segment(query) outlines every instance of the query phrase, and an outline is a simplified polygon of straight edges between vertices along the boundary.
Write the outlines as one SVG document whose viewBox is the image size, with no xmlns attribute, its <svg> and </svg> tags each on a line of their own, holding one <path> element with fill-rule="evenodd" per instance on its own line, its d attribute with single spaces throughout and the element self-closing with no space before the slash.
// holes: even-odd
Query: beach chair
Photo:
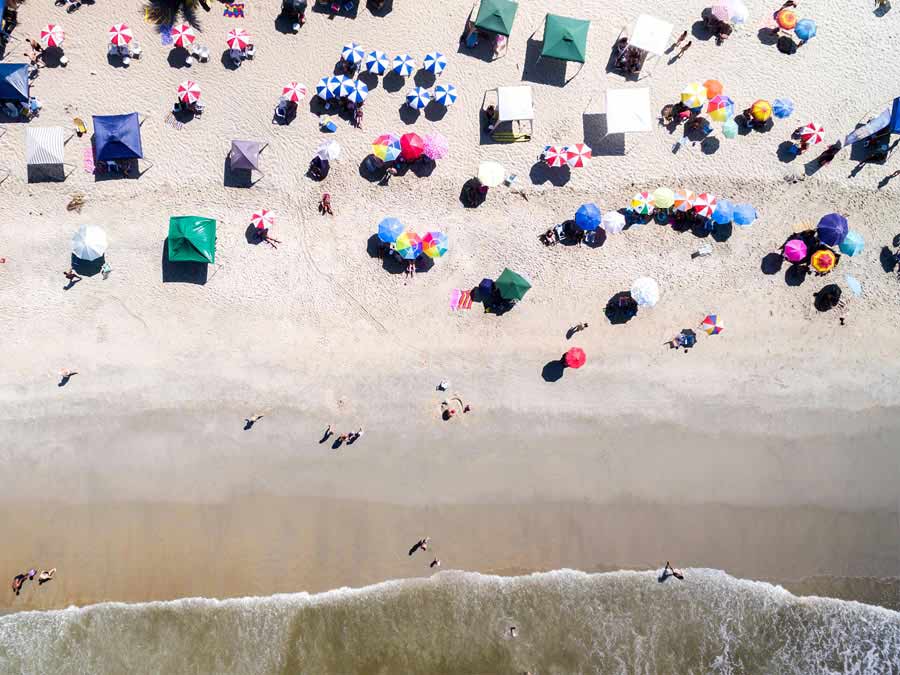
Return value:
<svg viewBox="0 0 900 675">
<path fill-rule="evenodd" d="M 138 59 L 140 58 L 142 53 L 142 49 L 140 45 L 136 42 L 132 42 L 130 46 L 130 51 L 131 57 Z"/>
<path fill-rule="evenodd" d="M 251 59 L 255 56 L 256 49 L 254 44 L 250 44 L 245 51 L 245 54 L 246 58 Z"/>
</svg>

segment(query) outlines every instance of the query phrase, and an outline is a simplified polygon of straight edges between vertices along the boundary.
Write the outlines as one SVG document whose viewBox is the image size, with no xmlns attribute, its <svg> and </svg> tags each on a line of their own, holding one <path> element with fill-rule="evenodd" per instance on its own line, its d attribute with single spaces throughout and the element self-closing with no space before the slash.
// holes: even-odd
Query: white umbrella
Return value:
<svg viewBox="0 0 900 675">
<path fill-rule="evenodd" d="M 108 248 L 108 242 L 106 233 L 101 227 L 94 225 L 82 225 L 73 237 L 72 242 L 72 253 L 78 258 L 87 261 L 93 261 L 103 256 Z"/>
<path fill-rule="evenodd" d="M 502 183 L 505 177 L 505 170 L 503 166 L 497 162 L 493 161 L 482 161 L 479 166 L 477 177 L 480 182 L 487 187 L 497 187 Z"/>
<path fill-rule="evenodd" d="M 602 214 L 601 227 L 609 234 L 621 233 L 625 229 L 626 223 L 625 217 L 617 211 L 608 211 Z"/>
<path fill-rule="evenodd" d="M 639 306 L 653 307 L 658 303 L 660 295 L 660 291 L 656 281 L 648 277 L 641 277 L 635 280 L 630 290 L 631 296 Z"/>
<path fill-rule="evenodd" d="M 322 159 L 326 161 L 332 161 L 338 159 L 340 155 L 341 148 L 338 142 L 333 140 L 328 140 L 321 144 L 317 150 L 317 155 Z"/>
</svg>

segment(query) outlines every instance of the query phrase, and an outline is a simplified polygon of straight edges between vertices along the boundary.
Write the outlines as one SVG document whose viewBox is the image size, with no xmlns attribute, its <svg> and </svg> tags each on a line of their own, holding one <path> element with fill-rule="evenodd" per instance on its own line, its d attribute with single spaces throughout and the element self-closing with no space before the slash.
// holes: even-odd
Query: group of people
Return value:
<svg viewBox="0 0 900 675">
<path fill-rule="evenodd" d="M 409 550 L 407 555 L 412 556 L 419 550 L 426 551 L 428 550 L 428 544 L 431 538 L 427 536 L 417 541 Z M 440 567 L 442 561 L 435 556 L 429 565 L 430 568 Z"/>
<path fill-rule="evenodd" d="M 336 449 L 344 444 L 351 445 L 360 439 L 364 433 L 364 429 L 361 427 L 356 431 L 342 434 L 336 437 L 333 444 L 333 448 Z M 320 441 L 320 443 L 324 443 L 330 439 L 334 434 L 331 423 L 326 428 Z"/>
<path fill-rule="evenodd" d="M 39 586 L 52 580 L 56 572 L 56 567 L 49 570 L 41 570 L 39 574 L 33 567 L 28 572 L 17 574 L 12 581 L 11 587 L 17 597 L 19 595 L 26 581 L 32 580 L 37 576 Z"/>
</svg>

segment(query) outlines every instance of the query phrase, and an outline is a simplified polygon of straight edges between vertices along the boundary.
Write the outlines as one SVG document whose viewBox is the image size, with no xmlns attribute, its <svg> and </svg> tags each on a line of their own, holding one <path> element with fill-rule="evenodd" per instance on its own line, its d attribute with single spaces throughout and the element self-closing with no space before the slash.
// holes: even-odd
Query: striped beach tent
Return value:
<svg viewBox="0 0 900 675">
<path fill-rule="evenodd" d="M 55 179 L 60 180 L 64 178 L 64 149 L 65 141 L 63 127 L 29 127 L 25 129 L 26 137 L 26 159 L 29 181 L 44 179 Z"/>
</svg>

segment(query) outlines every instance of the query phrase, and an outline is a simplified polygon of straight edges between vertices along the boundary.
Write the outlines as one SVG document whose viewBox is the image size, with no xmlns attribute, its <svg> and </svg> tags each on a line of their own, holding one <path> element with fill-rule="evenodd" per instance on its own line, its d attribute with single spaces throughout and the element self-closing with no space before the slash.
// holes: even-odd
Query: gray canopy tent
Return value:
<svg viewBox="0 0 900 675">
<path fill-rule="evenodd" d="M 64 180 L 67 176 L 65 169 L 64 150 L 65 144 L 75 135 L 70 133 L 67 139 L 62 127 L 27 127 L 25 133 L 28 182 L 34 182 L 44 180 Z"/>
<path fill-rule="evenodd" d="M 231 148 L 228 156 L 229 168 L 233 171 L 245 172 L 251 175 L 253 171 L 257 171 L 262 177 L 264 174 L 259 168 L 260 154 L 268 145 L 260 142 L 244 140 L 233 140 L 231 144 Z"/>
</svg>

